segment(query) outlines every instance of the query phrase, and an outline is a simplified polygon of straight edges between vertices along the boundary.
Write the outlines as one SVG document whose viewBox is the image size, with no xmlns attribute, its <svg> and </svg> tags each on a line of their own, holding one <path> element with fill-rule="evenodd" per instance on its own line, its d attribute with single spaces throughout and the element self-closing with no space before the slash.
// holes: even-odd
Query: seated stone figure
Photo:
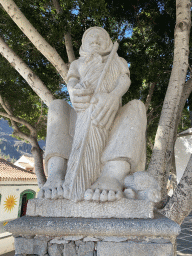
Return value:
<svg viewBox="0 0 192 256">
<path fill-rule="evenodd" d="M 80 58 L 71 63 L 68 75 L 68 83 L 67 85 L 73 107 L 76 112 L 75 134 L 71 136 L 72 118 L 70 108 L 63 100 L 54 100 L 49 109 L 48 117 L 47 140 L 45 158 L 48 175 L 48 179 L 44 186 L 39 193 L 38 198 L 65 198 L 73 201 L 90 200 L 103 202 L 116 200 L 126 196 L 132 198 L 137 198 L 133 182 L 134 173 L 145 171 L 146 151 L 145 135 L 146 129 L 146 112 L 144 104 L 138 100 L 134 100 L 122 107 L 121 103 L 121 99 L 128 89 L 131 83 L 127 62 L 115 52 L 113 52 L 113 44 L 107 32 L 102 27 L 94 27 L 85 31 L 82 40 L 82 45 L 80 49 Z M 143 176 L 148 180 L 149 174 Z M 126 176 L 130 178 L 124 183 Z M 158 195 L 154 201 L 159 199 Z M 126 187 L 126 193 L 123 192 Z M 143 194 L 139 191 L 139 195 Z"/>
</svg>

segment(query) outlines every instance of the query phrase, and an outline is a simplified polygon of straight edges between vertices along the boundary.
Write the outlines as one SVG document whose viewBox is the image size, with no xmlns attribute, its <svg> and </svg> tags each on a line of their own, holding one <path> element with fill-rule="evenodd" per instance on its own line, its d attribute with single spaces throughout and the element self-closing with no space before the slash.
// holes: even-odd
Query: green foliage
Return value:
<svg viewBox="0 0 192 256">
<path fill-rule="evenodd" d="M 189 108 L 184 108 L 182 114 L 181 121 L 178 128 L 178 133 L 179 133 L 186 130 L 190 127 L 191 127 L 190 112 L 188 109 Z"/>
</svg>

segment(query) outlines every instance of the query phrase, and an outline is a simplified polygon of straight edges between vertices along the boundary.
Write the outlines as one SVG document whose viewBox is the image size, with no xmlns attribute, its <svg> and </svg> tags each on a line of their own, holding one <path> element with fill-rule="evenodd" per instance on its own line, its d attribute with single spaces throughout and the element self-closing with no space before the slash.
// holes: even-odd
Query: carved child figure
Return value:
<svg viewBox="0 0 192 256">
<path fill-rule="evenodd" d="M 54 199 L 63 197 L 74 201 L 87 200 L 99 201 L 103 202 L 108 201 L 113 201 L 124 196 L 123 192 L 125 177 L 134 173 L 145 170 L 146 148 L 145 142 L 146 120 L 146 112 L 144 104 L 138 100 L 134 100 L 122 107 L 121 102 L 122 97 L 128 89 L 131 83 L 129 76 L 129 70 L 126 61 L 115 53 L 110 63 L 103 80 L 99 81 L 106 64 L 109 62 L 110 55 L 113 48 L 113 44 L 107 32 L 102 27 L 92 27 L 85 32 L 83 36 L 79 59 L 72 62 L 68 74 L 68 82 L 67 86 L 72 104 L 77 114 L 75 129 L 75 133 L 73 139 L 72 148 L 70 148 L 72 139 L 69 133 L 69 129 L 70 118 L 66 106 L 62 100 L 56 100 L 50 105 L 48 120 L 48 130 L 46 150 L 46 160 L 48 172 L 48 179 L 46 183 L 39 193 L 39 197 L 51 198 Z M 100 81 L 100 87 L 96 87 Z M 133 185 L 130 189 L 134 189 Z"/>
</svg>

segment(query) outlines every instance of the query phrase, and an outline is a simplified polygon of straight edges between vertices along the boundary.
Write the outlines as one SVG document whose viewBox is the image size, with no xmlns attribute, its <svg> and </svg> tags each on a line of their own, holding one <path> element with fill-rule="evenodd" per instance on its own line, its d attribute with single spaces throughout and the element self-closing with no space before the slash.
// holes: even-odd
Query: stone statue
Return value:
<svg viewBox="0 0 192 256">
<path fill-rule="evenodd" d="M 145 171 L 146 149 L 145 141 L 146 121 L 146 112 L 144 104 L 138 100 L 134 100 L 122 107 L 121 98 L 130 86 L 129 70 L 126 61 L 117 55 L 117 43 L 113 44 L 107 32 L 98 26 L 89 29 L 84 33 L 80 50 L 80 58 L 72 62 L 68 74 L 68 88 L 73 108 L 62 100 L 54 100 L 49 108 L 48 117 L 45 163 L 48 174 L 48 180 L 40 191 L 37 198 L 29 200 L 27 208 L 27 216 L 11 221 L 6 226 L 7 231 L 13 233 L 15 240 L 15 255 L 70 255 L 74 256 L 81 255 L 128 255 L 132 256 L 161 255 L 175 255 L 175 246 L 176 237 L 180 231 L 180 227 L 172 221 L 158 214 L 154 217 L 154 202 L 160 201 L 160 189 L 154 178 Z"/>
<path fill-rule="evenodd" d="M 145 134 L 146 130 L 146 112 L 144 104 L 138 100 L 134 100 L 122 107 L 121 100 L 122 96 L 127 92 L 131 83 L 129 69 L 126 61 L 117 55 L 117 43 L 113 44 L 107 32 L 102 27 L 92 27 L 85 31 L 82 40 L 82 45 L 80 49 L 80 58 L 71 63 L 68 75 L 68 83 L 67 85 L 73 107 L 76 112 L 75 134 L 72 134 L 72 117 L 74 117 L 66 106 L 65 102 L 61 100 L 54 100 L 50 107 L 48 117 L 47 143 L 46 148 L 45 158 L 48 175 L 48 179 L 44 186 L 40 191 L 38 197 L 51 199 L 64 198 L 74 201 L 88 200 L 97 202 L 114 201 L 124 197 L 135 199 L 144 199 L 155 202 L 160 199 L 160 190 L 154 178 L 145 172 L 146 150 Z"/>
</svg>

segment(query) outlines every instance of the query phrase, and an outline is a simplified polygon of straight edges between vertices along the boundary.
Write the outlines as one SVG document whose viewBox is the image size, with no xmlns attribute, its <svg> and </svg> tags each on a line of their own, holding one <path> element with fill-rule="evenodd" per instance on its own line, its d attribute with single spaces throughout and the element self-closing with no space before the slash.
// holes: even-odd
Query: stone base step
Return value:
<svg viewBox="0 0 192 256">
<path fill-rule="evenodd" d="M 83 201 L 76 203 L 66 199 L 59 199 L 55 200 L 47 199 L 33 199 L 29 200 L 27 207 L 27 216 L 31 216 L 54 217 L 72 217 L 95 218 L 145 218 L 143 219 L 150 218 L 154 217 L 153 211 L 154 207 L 154 203 L 149 201 L 141 200 L 134 200 L 123 198 L 117 201 L 111 202 L 107 202 L 103 203 Z"/>
</svg>

